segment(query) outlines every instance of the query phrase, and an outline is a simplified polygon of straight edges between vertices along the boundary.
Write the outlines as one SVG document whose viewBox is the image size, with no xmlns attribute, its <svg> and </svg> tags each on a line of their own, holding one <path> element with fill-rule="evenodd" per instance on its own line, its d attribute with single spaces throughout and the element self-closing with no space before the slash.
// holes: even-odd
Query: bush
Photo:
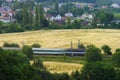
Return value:
<svg viewBox="0 0 120 80">
<path fill-rule="evenodd" d="M 113 61 L 113 63 L 116 65 L 114 66 L 120 67 L 120 51 L 119 51 L 115 53 L 114 53 L 112 57 Z"/>
<path fill-rule="evenodd" d="M 18 53 L 16 53 L 12 51 L 5 51 L 2 53 L 0 53 L 0 80 L 26 80 L 22 77 L 24 76 L 24 77 L 28 78 L 24 75 L 23 76 L 22 70 L 21 71 L 22 66 L 26 64 L 27 65 L 29 65 L 29 61 L 27 57 L 25 55 Z M 25 69 L 24 72 L 26 72 Z"/>
<path fill-rule="evenodd" d="M 120 48 L 118 48 L 118 50 L 117 48 L 115 52 L 117 52 L 115 53 L 120 52 Z"/>
<path fill-rule="evenodd" d="M 100 48 L 104 51 L 104 53 L 108 55 L 112 55 L 111 49 L 108 45 L 104 45 Z"/>
<path fill-rule="evenodd" d="M 39 44 L 35 43 L 31 46 L 34 48 L 40 48 L 42 46 Z"/>
<path fill-rule="evenodd" d="M 82 68 L 80 77 L 82 78 L 79 80 L 115 80 L 115 72 L 114 67 L 107 65 L 109 64 L 105 65 L 104 65 L 99 62 L 95 62 L 91 63 L 86 63 L 84 67 Z"/>
<path fill-rule="evenodd" d="M 74 72 L 72 72 L 71 77 L 72 80 L 81 80 L 80 77 L 80 72 L 76 71 Z"/>
<path fill-rule="evenodd" d="M 33 52 L 32 47 L 28 46 L 29 45 L 24 45 L 22 49 L 23 54 L 25 54 L 30 60 L 33 59 Z"/>
<path fill-rule="evenodd" d="M 120 68 L 116 69 L 116 79 L 114 80 L 120 80 L 120 69 L 118 69 Z"/>
<path fill-rule="evenodd" d="M 85 49 L 85 46 L 82 44 L 78 44 L 78 49 Z"/>
<path fill-rule="evenodd" d="M 5 42 L 3 45 L 3 47 L 19 47 L 19 44 L 15 43 L 9 43 Z"/>
<path fill-rule="evenodd" d="M 3 53 L 4 51 L 0 46 L 0 53 Z"/>
<path fill-rule="evenodd" d="M 49 72 L 45 70 L 37 70 L 37 73 L 41 79 L 42 80 L 54 80 L 54 76 Z"/>
<path fill-rule="evenodd" d="M 102 61 L 102 59 L 101 50 L 93 45 L 89 45 L 86 52 L 85 57 L 86 62 L 91 62 Z"/>
<path fill-rule="evenodd" d="M 34 67 L 38 68 L 42 70 L 46 70 L 46 69 L 43 64 L 41 60 L 39 59 L 38 59 L 34 61 L 33 66 L 36 66 Z"/>
</svg>

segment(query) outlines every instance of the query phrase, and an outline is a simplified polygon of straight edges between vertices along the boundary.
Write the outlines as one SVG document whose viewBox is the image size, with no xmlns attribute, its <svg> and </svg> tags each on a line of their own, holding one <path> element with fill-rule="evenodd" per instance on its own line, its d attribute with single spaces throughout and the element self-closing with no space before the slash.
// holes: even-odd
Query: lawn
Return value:
<svg viewBox="0 0 120 80">
<path fill-rule="evenodd" d="M 100 48 L 101 46 L 105 44 L 109 45 L 112 49 L 113 52 L 116 48 L 120 48 L 120 30 L 106 29 L 77 29 L 79 30 L 74 29 L 70 30 L 72 29 L 69 30 L 43 30 L 35 31 L 31 31 L 20 33 L 12 33 L 4 34 L 0 34 L 0 46 L 2 46 L 4 42 L 14 42 L 20 44 L 21 46 L 27 44 L 25 45 L 30 45 L 34 43 L 38 43 L 41 44 L 42 48 L 70 48 L 70 44 L 72 40 L 74 46 L 72 47 L 77 48 L 78 40 L 80 40 L 80 42 L 86 45 L 91 44 L 93 44 Z"/>
</svg>

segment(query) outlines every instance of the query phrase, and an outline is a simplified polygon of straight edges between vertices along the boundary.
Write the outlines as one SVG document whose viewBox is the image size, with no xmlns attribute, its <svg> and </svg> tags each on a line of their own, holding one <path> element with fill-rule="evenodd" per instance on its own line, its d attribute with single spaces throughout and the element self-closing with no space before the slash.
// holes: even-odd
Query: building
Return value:
<svg viewBox="0 0 120 80">
<path fill-rule="evenodd" d="M 73 17 L 73 14 L 70 12 L 69 12 L 65 14 L 65 17 Z"/>
<path fill-rule="evenodd" d="M 117 3 L 113 3 L 111 6 L 111 7 L 119 9 L 120 7 L 120 5 Z"/>
</svg>

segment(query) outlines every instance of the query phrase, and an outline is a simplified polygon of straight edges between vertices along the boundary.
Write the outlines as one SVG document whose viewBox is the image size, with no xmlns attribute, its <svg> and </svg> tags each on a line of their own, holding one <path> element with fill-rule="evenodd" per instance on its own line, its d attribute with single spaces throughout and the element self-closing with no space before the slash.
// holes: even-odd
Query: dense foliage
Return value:
<svg viewBox="0 0 120 80">
<path fill-rule="evenodd" d="M 111 49 L 108 45 L 104 45 L 101 47 L 104 53 L 104 54 L 111 55 L 112 55 Z"/>
<path fill-rule="evenodd" d="M 29 45 L 24 45 L 22 49 L 23 54 L 25 54 L 30 60 L 33 59 L 33 52 L 32 47 L 28 46 Z"/>
<path fill-rule="evenodd" d="M 120 51 L 117 51 L 117 52 L 113 54 L 113 61 L 114 65 L 117 65 L 115 66 L 120 67 Z"/>
<path fill-rule="evenodd" d="M 115 71 L 114 67 L 108 65 L 104 65 L 98 62 L 93 63 L 95 62 L 91 63 L 86 63 L 81 72 L 81 80 L 114 80 L 115 78 Z"/>
<path fill-rule="evenodd" d="M 40 44 L 36 43 L 32 44 L 32 47 L 35 48 L 40 48 L 42 46 Z"/>
<path fill-rule="evenodd" d="M 101 50 L 93 45 L 89 45 L 86 51 L 85 57 L 86 61 L 87 62 L 91 62 L 102 61 L 102 57 Z"/>
<path fill-rule="evenodd" d="M 19 44 L 15 43 L 11 43 L 5 42 L 3 45 L 3 47 L 20 47 Z"/>
</svg>

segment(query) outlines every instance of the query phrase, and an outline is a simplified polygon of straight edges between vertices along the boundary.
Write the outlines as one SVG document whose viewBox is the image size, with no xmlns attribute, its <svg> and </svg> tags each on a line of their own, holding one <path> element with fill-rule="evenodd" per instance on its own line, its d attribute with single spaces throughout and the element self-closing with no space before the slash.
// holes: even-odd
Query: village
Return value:
<svg viewBox="0 0 120 80">
<path fill-rule="evenodd" d="M 74 20 L 82 20 L 82 24 L 85 25 L 90 25 L 91 21 L 92 22 L 94 18 L 94 13 L 89 13 L 85 11 L 81 13 L 83 14 L 77 15 L 76 15 L 70 11 L 67 12 L 61 15 L 60 13 L 54 13 L 56 14 L 52 13 L 53 14 L 48 13 L 49 11 L 54 9 L 55 5 L 54 3 L 51 5 L 52 4 L 48 5 L 44 5 L 43 7 L 44 11 L 44 15 L 47 20 L 51 22 L 55 22 L 59 24 L 62 24 L 68 21 L 67 20 L 69 17 L 71 20 L 71 22 L 74 22 Z M 0 9 L 0 21 L 4 23 L 10 23 L 17 22 L 17 19 L 15 17 L 16 13 L 19 13 L 17 12 L 23 9 L 20 8 L 12 9 L 15 2 L 18 1 L 16 2 L 21 3 L 25 1 L 23 0 L 7 0 L 1 4 Z M 98 10 L 102 10 L 110 8 L 115 9 L 120 9 L 120 4 L 118 3 L 114 3 L 110 5 L 104 5 L 97 7 L 96 7 L 97 5 L 93 3 L 81 3 L 73 2 L 72 4 L 76 5 L 75 6 L 75 8 L 79 9 L 83 9 L 87 8 L 92 11 Z M 66 3 L 58 3 L 58 7 L 59 9 L 64 5 L 66 5 Z M 35 15 L 35 11 L 33 8 L 32 13 L 32 15 L 36 16 Z M 116 23 L 120 21 L 116 20 L 115 19 Z M 35 2 L 35 4 L 39 4 L 37 3 Z"/>
</svg>

